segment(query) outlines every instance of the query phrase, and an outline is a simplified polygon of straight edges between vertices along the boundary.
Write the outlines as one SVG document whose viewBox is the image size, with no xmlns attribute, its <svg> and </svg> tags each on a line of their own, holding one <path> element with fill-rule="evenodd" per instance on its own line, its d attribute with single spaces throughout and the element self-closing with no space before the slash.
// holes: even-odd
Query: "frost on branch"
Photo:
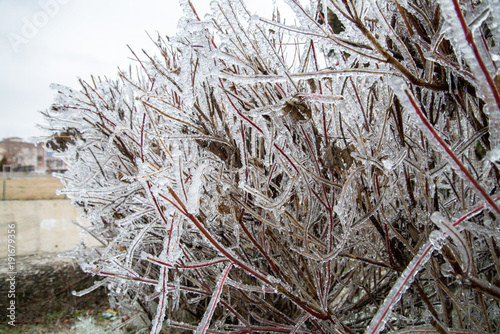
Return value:
<svg viewBox="0 0 500 334">
<path fill-rule="evenodd" d="M 92 78 L 76 89 L 54 86 L 59 95 L 46 116 L 51 135 L 46 144 L 64 158 L 70 169 L 61 176 L 65 193 L 93 224 L 89 231 L 103 245 L 91 248 L 83 245 L 74 253 L 83 269 L 102 278 L 116 307 L 123 313 L 139 315 L 155 334 L 168 327 L 197 332 L 243 333 L 252 332 L 352 333 L 408 330 L 436 332 L 495 332 L 499 331 L 500 267 L 498 208 L 499 165 L 498 34 L 498 6 L 493 0 L 477 3 L 404 1 L 313 1 L 306 6 L 290 0 L 279 4 L 271 20 L 248 12 L 242 1 L 212 1 L 210 14 L 200 21 L 189 1 L 181 1 L 185 14 L 176 37 L 157 40 L 157 53 L 134 53 L 137 69 L 121 72 L 115 80 Z M 287 7 L 296 17 L 284 17 L 280 12 Z"/>
</svg>

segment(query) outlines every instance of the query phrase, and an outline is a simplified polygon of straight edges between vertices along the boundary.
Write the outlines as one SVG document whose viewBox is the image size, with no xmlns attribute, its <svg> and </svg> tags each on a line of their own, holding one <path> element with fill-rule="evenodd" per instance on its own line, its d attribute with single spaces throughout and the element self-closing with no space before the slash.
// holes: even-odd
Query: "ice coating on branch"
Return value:
<svg viewBox="0 0 500 334">
<path fill-rule="evenodd" d="M 369 326 L 365 331 L 366 334 L 376 334 L 383 330 L 395 305 L 410 286 L 418 273 L 420 271 L 430 258 L 434 250 L 439 249 L 440 242 L 445 238 L 443 235 L 435 234 L 431 234 L 430 241 L 424 244 L 419 251 L 401 274 L 387 295 L 383 303 L 379 308 L 375 316 L 373 317 Z"/>
<path fill-rule="evenodd" d="M 72 291 L 72 295 L 78 297 L 80 297 L 91 292 L 108 283 L 107 279 L 103 279 L 94 283 L 91 287 L 88 288 L 77 292 L 78 291 Z"/>
<path fill-rule="evenodd" d="M 483 43 L 480 39 L 480 34 L 475 34 L 476 30 L 475 27 L 479 26 L 479 22 L 483 22 L 489 14 L 498 14 L 494 5 L 489 8 L 485 5 L 482 10 L 478 10 L 475 16 L 472 11 L 463 11 L 458 4 L 458 0 L 450 1 L 440 1 L 439 3 L 447 24 L 447 28 L 444 32 L 452 42 L 454 42 L 455 48 L 466 60 L 468 65 L 477 81 L 477 85 L 481 90 L 483 96 L 489 105 L 485 110 L 490 116 L 493 129 L 492 134 L 493 147 L 500 146 L 500 131 L 496 130 L 500 128 L 500 93 L 493 80 L 496 74 L 490 71 L 494 68 L 491 64 L 491 57 L 487 49 L 483 47 Z M 472 26 L 467 26 L 465 22 L 466 18 L 470 22 L 472 22 Z M 498 15 L 492 19 L 498 21 Z M 489 11 L 491 7 L 494 11 Z"/>
<path fill-rule="evenodd" d="M 198 326 L 195 333 L 198 334 L 202 334 L 206 333 L 209 327 L 213 314 L 218 303 L 221 297 L 225 281 L 230 270 L 232 265 L 230 263 L 226 268 L 221 274 L 219 278 L 216 286 L 212 294 L 212 297 L 203 317 Z"/>
<path fill-rule="evenodd" d="M 439 134 L 426 116 L 421 108 L 416 101 L 414 95 L 405 84 L 400 78 L 393 80 L 392 85 L 396 94 L 402 102 L 404 106 L 413 116 L 416 122 L 422 124 L 422 129 L 429 141 L 433 143 L 437 152 L 438 150 L 454 169 L 455 172 L 465 181 L 469 183 L 477 194 L 485 199 L 489 207 L 490 206 L 497 214 L 500 214 L 500 208 L 493 200 L 490 195 L 486 192 L 484 188 L 463 164 L 445 141 Z"/>
<path fill-rule="evenodd" d="M 157 284 L 156 290 L 159 294 L 158 306 L 155 317 L 152 323 L 152 327 L 151 332 L 152 334 L 156 334 L 160 333 L 166 313 L 167 301 L 166 297 L 168 292 L 166 283 L 167 281 L 167 275 L 168 269 L 162 267 L 161 274 L 158 285 Z"/>
<path fill-rule="evenodd" d="M 443 234 L 449 236 L 454 242 L 454 244 L 461 256 L 460 258 L 466 271 L 470 270 L 469 269 L 471 258 L 470 260 L 471 255 L 468 252 L 466 243 L 461 236 L 459 231 L 439 212 L 434 212 L 431 217 L 432 222 L 438 226 L 442 230 Z"/>
</svg>

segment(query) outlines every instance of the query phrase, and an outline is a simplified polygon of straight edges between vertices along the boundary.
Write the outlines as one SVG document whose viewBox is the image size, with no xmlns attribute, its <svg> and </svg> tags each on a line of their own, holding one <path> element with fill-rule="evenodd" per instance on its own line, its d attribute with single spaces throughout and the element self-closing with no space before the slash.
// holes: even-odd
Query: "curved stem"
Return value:
<svg viewBox="0 0 500 334">
<path fill-rule="evenodd" d="M 398 61 L 383 47 L 379 43 L 375 37 L 366 27 L 359 18 L 353 21 L 356 26 L 365 36 L 371 43 L 375 48 L 386 60 L 389 63 L 398 69 L 409 81 L 415 85 L 421 86 L 430 89 L 439 91 L 448 89 L 448 86 L 443 83 L 430 83 L 418 78 L 412 74 L 409 70 Z"/>
</svg>

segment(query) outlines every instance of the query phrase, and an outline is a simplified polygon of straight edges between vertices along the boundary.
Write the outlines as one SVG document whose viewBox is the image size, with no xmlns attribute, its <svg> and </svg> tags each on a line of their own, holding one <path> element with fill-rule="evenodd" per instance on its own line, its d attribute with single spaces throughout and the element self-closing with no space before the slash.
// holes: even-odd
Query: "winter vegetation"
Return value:
<svg viewBox="0 0 500 334">
<path fill-rule="evenodd" d="M 59 177 L 66 187 L 62 190 L 93 224 L 88 230 L 103 246 L 93 248 L 82 244 L 75 255 L 84 271 L 101 276 L 115 310 L 144 320 L 153 334 L 173 329 L 203 333 L 415 333 L 497 333 L 500 329 L 500 211 L 499 207 L 500 153 L 500 2 L 493 0 L 464 1 L 452 0 L 339 0 L 278 2 L 272 20 L 251 14 L 241 0 L 213 1 L 210 13 L 201 19 L 189 1 L 181 0 L 184 11 L 176 37 L 158 37 L 156 54 L 132 52 L 137 61 L 137 70 L 121 71 L 116 79 L 91 78 L 78 89 L 56 86 L 59 95 L 46 115 L 51 136 L 46 145 L 60 153 L 70 169 Z M 296 17 L 280 17 L 280 9 L 288 6 Z"/>
</svg>

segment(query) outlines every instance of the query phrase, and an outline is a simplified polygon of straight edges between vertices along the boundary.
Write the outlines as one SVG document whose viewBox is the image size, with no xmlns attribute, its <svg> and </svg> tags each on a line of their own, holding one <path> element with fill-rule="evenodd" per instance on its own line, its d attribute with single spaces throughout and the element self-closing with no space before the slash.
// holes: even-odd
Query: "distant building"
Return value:
<svg viewBox="0 0 500 334">
<path fill-rule="evenodd" d="M 0 141 L 0 165 L 2 169 L 7 168 L 11 171 L 18 172 L 34 172 L 45 173 L 45 150 L 43 144 L 36 145 L 31 143 L 24 142 L 21 138 L 15 137 L 11 137 Z"/>
<path fill-rule="evenodd" d="M 66 171 L 67 170 L 67 166 L 65 162 L 61 159 L 53 156 L 53 152 L 47 152 L 45 159 L 46 168 L 46 172 L 49 174 L 56 173 L 61 173 Z"/>
</svg>

